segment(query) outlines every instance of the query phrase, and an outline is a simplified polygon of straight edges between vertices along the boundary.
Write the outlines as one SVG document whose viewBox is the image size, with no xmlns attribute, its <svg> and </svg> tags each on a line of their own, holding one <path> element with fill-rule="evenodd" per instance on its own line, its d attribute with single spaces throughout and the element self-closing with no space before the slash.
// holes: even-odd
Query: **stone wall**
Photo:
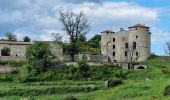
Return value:
<svg viewBox="0 0 170 100">
<path fill-rule="evenodd" d="M 89 62 L 108 62 L 108 57 L 107 56 L 99 55 L 85 54 L 77 54 L 79 55 L 75 55 L 74 59 L 76 60 L 74 61 L 79 61 L 83 60 Z M 71 62 L 71 56 L 69 55 L 64 55 L 64 61 L 69 62 Z"/>
<path fill-rule="evenodd" d="M 0 61 L 26 61 L 26 57 L 22 57 L 10 56 L 0 56 Z"/>
<path fill-rule="evenodd" d="M 59 61 L 63 61 L 63 49 L 61 45 L 55 42 L 48 41 L 49 45 L 50 43 L 50 48 L 51 52 L 55 55 L 56 59 L 61 60 Z"/>
<path fill-rule="evenodd" d="M 25 56 L 26 50 L 26 48 L 34 43 L 30 42 L 23 42 L 7 41 L 0 41 L 0 60 L 3 61 L 8 61 L 6 60 L 15 61 L 25 61 L 26 59 L 26 54 Z M 47 42 L 49 43 L 51 52 L 56 56 L 57 60 L 61 60 L 62 62 L 63 58 L 63 50 L 62 46 L 55 42 L 47 41 L 39 41 L 42 42 Z M 1 50 L 5 47 L 6 47 L 10 49 L 10 54 L 9 56 L 5 56 L 1 55 Z"/>
</svg>

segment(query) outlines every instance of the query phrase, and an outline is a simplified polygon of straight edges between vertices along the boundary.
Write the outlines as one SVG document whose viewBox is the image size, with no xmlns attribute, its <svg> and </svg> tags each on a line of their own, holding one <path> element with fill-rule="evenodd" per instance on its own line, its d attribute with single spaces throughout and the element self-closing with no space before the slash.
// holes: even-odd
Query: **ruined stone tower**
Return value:
<svg viewBox="0 0 170 100">
<path fill-rule="evenodd" d="M 135 60 L 136 58 L 136 61 L 142 61 L 147 60 L 150 56 L 150 51 L 151 45 L 150 47 L 151 38 L 151 34 L 149 30 L 149 27 L 144 26 L 146 25 L 139 24 L 137 24 L 128 28 L 130 30 L 125 30 L 122 28 L 120 28 L 120 31 L 116 32 L 114 32 L 110 30 L 108 30 L 101 32 L 101 51 L 102 55 L 107 56 L 108 56 L 109 60 L 109 61 L 114 62 L 126 62 L 126 61 L 130 54 L 131 55 L 132 55 Z"/>
</svg>

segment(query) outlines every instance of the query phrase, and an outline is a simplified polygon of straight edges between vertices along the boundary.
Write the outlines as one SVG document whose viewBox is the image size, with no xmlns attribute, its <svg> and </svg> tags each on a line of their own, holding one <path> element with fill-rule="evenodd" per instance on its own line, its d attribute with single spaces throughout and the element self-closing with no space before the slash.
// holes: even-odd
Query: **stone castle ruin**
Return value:
<svg viewBox="0 0 170 100">
<path fill-rule="evenodd" d="M 122 28 L 120 28 L 120 31 L 116 32 L 114 32 L 110 30 L 108 30 L 101 32 L 101 51 L 102 55 L 107 56 L 111 62 L 125 62 L 128 60 L 130 56 L 134 56 L 132 58 L 137 60 L 135 61 L 142 61 L 146 60 L 150 57 L 151 53 L 150 54 L 151 44 L 151 33 L 149 29 L 150 28 L 146 26 L 141 24 L 137 24 L 128 28 L 130 30 L 125 30 Z"/>
<path fill-rule="evenodd" d="M 115 32 L 108 30 L 101 32 L 101 55 L 95 55 L 87 53 L 75 55 L 75 61 L 85 60 L 89 62 L 115 62 L 117 63 L 122 62 L 126 62 L 129 55 L 131 54 L 136 60 L 137 61 L 142 61 L 146 60 L 150 57 L 151 41 L 151 32 L 149 31 L 149 27 L 146 26 L 141 24 L 138 24 L 128 28 L 130 30 L 124 30 L 122 27 L 119 32 Z M 26 54 L 25 56 L 27 46 L 31 45 L 34 43 L 32 42 L 23 42 L 5 41 L 0 41 L 0 60 L 3 61 L 9 60 L 16 61 L 22 61 L 26 60 Z M 47 41 L 40 41 L 43 42 L 48 42 L 50 45 L 50 49 L 53 54 L 60 60 L 63 61 L 67 61 L 67 62 L 71 61 L 71 59 L 70 55 L 64 55 L 62 46 L 56 43 L 57 42 Z M 10 52 L 4 52 L 5 50 L 7 51 L 8 50 Z"/>
</svg>

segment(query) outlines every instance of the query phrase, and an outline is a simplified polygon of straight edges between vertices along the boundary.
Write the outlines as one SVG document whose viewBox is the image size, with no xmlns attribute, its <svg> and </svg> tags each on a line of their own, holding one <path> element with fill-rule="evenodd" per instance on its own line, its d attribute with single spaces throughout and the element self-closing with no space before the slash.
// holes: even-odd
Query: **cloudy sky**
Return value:
<svg viewBox="0 0 170 100">
<path fill-rule="evenodd" d="M 144 24 L 151 28 L 152 36 L 152 52 L 161 55 L 165 55 L 165 42 L 170 40 L 170 12 L 169 7 L 170 9 L 170 4 L 169 0 L 0 0 L 0 37 L 3 38 L 6 32 L 11 32 L 16 34 L 18 39 L 22 40 L 23 36 L 28 36 L 32 38 L 32 40 L 51 40 L 51 35 L 49 34 L 53 32 L 62 34 L 64 40 L 68 39 L 65 32 L 61 30 L 62 28 L 61 24 L 59 23 L 58 18 L 57 9 L 60 7 L 66 8 L 70 8 L 73 10 L 83 11 L 88 18 L 89 22 L 91 26 L 91 31 L 87 35 L 88 39 L 96 34 L 100 34 L 101 31 L 108 29 L 115 31 L 119 31 L 119 28 L 123 28 L 127 29 L 128 27 L 138 23 Z"/>
</svg>

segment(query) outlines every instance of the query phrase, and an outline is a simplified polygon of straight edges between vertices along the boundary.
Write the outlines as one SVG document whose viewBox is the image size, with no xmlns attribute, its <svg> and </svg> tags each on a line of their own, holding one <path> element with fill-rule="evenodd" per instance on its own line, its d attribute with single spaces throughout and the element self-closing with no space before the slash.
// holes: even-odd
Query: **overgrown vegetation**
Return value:
<svg viewBox="0 0 170 100">
<path fill-rule="evenodd" d="M 0 95 L 2 98 L 2 100 L 10 99 L 14 100 L 22 98 L 28 98 L 40 99 L 42 98 L 52 100 L 54 99 L 59 100 L 63 99 L 65 97 L 73 96 L 79 100 L 88 100 L 86 99 L 95 100 L 103 100 L 122 99 L 139 100 L 137 99 L 146 100 L 150 99 L 163 100 L 169 100 L 169 84 L 170 86 L 169 70 L 170 62 L 164 57 L 155 57 L 147 61 L 142 62 L 139 64 L 145 64 L 149 66 L 149 68 L 144 70 L 125 70 L 121 69 L 121 66 L 108 64 L 107 65 L 93 66 L 89 66 L 87 62 L 83 61 L 77 63 L 77 66 L 73 65 L 65 65 L 60 68 L 56 70 L 49 69 L 39 73 L 35 70 L 31 70 L 30 66 L 28 62 L 0 62 L 0 64 L 4 65 L 8 63 L 12 65 L 12 63 L 16 63 L 15 68 L 22 69 L 17 72 L 13 73 L 9 73 L 8 76 L 9 81 L 7 83 L 5 74 L 0 74 L 0 82 L 1 80 L 0 86 L 1 90 L 0 91 Z M 110 81 L 109 85 L 110 89 L 106 89 L 104 86 L 105 81 Z M 22 67 L 17 67 L 18 65 L 22 65 Z"/>
<path fill-rule="evenodd" d="M 165 96 L 166 96 L 170 95 L 170 85 L 166 86 L 164 91 L 163 94 Z"/>
</svg>

